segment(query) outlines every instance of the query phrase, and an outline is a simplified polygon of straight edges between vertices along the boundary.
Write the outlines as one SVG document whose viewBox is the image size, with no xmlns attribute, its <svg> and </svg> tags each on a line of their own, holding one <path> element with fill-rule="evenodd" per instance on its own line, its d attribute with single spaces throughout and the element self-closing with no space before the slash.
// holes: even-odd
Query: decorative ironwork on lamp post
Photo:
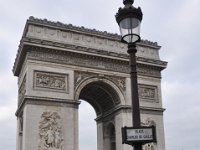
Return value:
<svg viewBox="0 0 200 150">
<path fill-rule="evenodd" d="M 120 29 L 122 43 L 123 42 L 128 44 L 128 48 L 129 58 L 131 84 L 132 108 L 132 117 L 133 127 L 136 128 L 140 128 L 140 109 L 138 91 L 137 71 L 136 58 L 136 54 L 137 50 L 136 47 L 136 43 L 140 41 L 140 24 L 142 20 L 143 15 L 141 10 L 140 7 L 138 8 L 133 7 L 132 5 L 134 1 L 132 0 L 123 0 L 124 8 L 119 8 L 119 9 L 115 17 Z M 142 143 L 138 142 L 140 143 L 135 143 L 133 144 L 134 148 L 134 150 L 142 150 Z"/>
</svg>

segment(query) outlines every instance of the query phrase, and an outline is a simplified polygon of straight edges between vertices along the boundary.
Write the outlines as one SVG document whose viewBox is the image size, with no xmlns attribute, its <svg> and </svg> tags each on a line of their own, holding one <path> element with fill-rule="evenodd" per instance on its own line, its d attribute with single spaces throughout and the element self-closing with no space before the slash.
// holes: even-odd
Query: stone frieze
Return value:
<svg viewBox="0 0 200 150">
<path fill-rule="evenodd" d="M 98 69 L 103 70 L 115 71 L 116 72 L 129 73 L 129 68 L 128 61 L 125 61 L 112 59 L 88 55 L 64 52 L 58 52 L 51 50 L 43 51 L 43 52 L 36 50 L 38 51 L 33 50 L 33 51 L 28 52 L 28 59 L 44 61 L 48 62 L 64 64 L 82 67 L 86 67 Z M 138 68 L 137 70 L 139 75 L 149 76 L 159 78 L 161 77 L 160 71 L 161 69 L 157 67 L 156 68 L 150 67 L 143 65 L 138 64 Z"/>
<path fill-rule="evenodd" d="M 73 31 L 66 31 L 59 29 L 53 29 L 48 27 L 43 26 L 29 25 L 29 27 L 27 31 L 26 37 L 36 38 L 37 39 L 41 39 L 49 41 L 53 41 L 52 40 L 60 43 L 73 44 L 75 43 L 79 45 L 83 45 L 89 47 L 98 47 L 103 50 L 117 51 L 122 53 L 126 53 L 126 45 L 122 43 L 117 40 L 111 40 L 105 37 L 99 37 L 92 35 L 83 34 L 77 33 L 72 30 Z"/>
<path fill-rule="evenodd" d="M 63 74 L 59 74 L 47 72 L 35 71 L 34 74 L 34 88 L 37 89 L 55 90 L 57 90 L 62 92 L 66 92 L 68 90 L 66 81 L 68 80 L 68 76 Z"/>
</svg>

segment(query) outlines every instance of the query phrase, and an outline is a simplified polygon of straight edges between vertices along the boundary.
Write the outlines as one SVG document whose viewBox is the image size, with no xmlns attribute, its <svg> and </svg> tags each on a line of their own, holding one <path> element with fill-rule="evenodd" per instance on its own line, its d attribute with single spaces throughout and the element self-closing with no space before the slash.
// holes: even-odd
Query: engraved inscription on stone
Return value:
<svg viewBox="0 0 200 150">
<path fill-rule="evenodd" d="M 68 75 L 61 74 L 57 74 L 53 73 L 43 72 L 35 71 L 34 74 L 34 78 L 35 80 L 34 85 L 35 89 L 39 89 L 43 88 L 41 89 L 57 90 L 65 92 L 66 90 L 68 93 L 67 83 L 66 83 L 68 80 Z"/>
<path fill-rule="evenodd" d="M 60 120 L 61 120 L 60 115 L 56 112 L 52 112 L 46 111 L 48 112 L 43 112 L 43 114 L 41 116 L 41 121 L 39 123 L 39 147 L 38 145 L 39 150 L 62 150 L 63 144 L 63 138 L 61 125 Z"/>
<path fill-rule="evenodd" d="M 145 85 L 139 85 L 138 89 L 139 95 L 139 97 L 143 100 L 145 100 L 154 101 L 152 102 L 157 101 L 157 87 L 153 86 Z"/>
</svg>

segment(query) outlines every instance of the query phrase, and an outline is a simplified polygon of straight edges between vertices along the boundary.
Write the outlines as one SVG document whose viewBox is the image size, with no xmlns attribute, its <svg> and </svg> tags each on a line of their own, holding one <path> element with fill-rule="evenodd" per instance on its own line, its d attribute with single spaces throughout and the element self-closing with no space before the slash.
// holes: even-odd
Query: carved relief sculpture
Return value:
<svg viewBox="0 0 200 150">
<path fill-rule="evenodd" d="M 37 72 L 36 70 L 35 75 L 35 88 L 51 89 L 59 90 L 64 92 L 65 90 L 66 92 L 66 84 L 65 80 L 66 76 L 64 75 L 57 74 L 44 72 Z"/>
<path fill-rule="evenodd" d="M 125 84 L 125 79 L 118 79 L 118 83 L 119 87 L 123 89 L 124 91 L 126 87 Z"/>
<path fill-rule="evenodd" d="M 139 95 L 139 96 L 142 100 L 146 100 L 150 101 L 155 102 L 158 100 L 157 95 L 157 87 L 153 86 L 145 85 L 139 85 L 138 89 Z"/>
<path fill-rule="evenodd" d="M 60 122 L 60 117 L 58 113 L 56 112 L 44 112 L 41 116 L 41 121 L 39 123 L 39 150 L 62 150 L 63 138 L 62 134 L 62 130 Z"/>
<path fill-rule="evenodd" d="M 141 97 L 146 98 L 155 98 L 155 90 L 150 88 L 140 88 L 140 93 Z"/>
<path fill-rule="evenodd" d="M 78 84 L 82 79 L 83 78 L 81 74 L 79 73 L 77 77 L 75 78 L 76 80 L 76 82 L 74 83 Z"/>
</svg>

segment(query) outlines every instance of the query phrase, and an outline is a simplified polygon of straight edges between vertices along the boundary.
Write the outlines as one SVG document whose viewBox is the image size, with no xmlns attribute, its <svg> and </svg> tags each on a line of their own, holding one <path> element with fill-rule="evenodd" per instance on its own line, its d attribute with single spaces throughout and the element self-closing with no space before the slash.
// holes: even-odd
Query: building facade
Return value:
<svg viewBox="0 0 200 150">
<path fill-rule="evenodd" d="M 132 126 L 132 117 L 129 66 L 127 50 L 127 46 L 120 42 L 120 36 L 115 34 L 75 26 L 58 22 L 52 22 L 45 19 L 38 19 L 31 16 L 27 21 L 19 47 L 13 69 L 14 75 L 18 77 L 18 107 L 16 112 L 17 120 L 17 150 L 78 150 L 78 107 L 80 103 L 80 99 L 87 101 L 94 109 L 96 113 L 97 133 L 97 150 L 129 150 L 133 148 L 128 145 L 122 144 L 121 126 Z M 139 95 L 142 125 L 145 126 L 156 125 L 157 143 L 151 143 L 144 145 L 144 150 L 165 150 L 163 115 L 164 110 L 162 106 L 161 87 L 161 71 L 167 67 L 167 62 L 160 60 L 159 54 L 160 46 L 152 42 L 142 40 L 137 46 L 137 65 L 138 77 Z"/>
</svg>

